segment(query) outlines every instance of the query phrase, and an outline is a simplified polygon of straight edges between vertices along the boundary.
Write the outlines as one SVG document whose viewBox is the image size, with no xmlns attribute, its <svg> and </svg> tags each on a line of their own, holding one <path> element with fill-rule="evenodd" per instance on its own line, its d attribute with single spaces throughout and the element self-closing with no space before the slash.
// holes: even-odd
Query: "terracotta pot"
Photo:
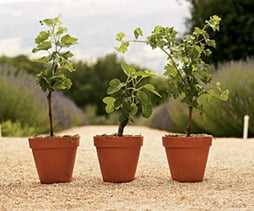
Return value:
<svg viewBox="0 0 254 211">
<path fill-rule="evenodd" d="M 208 136 L 196 137 L 163 137 L 163 145 L 166 151 L 167 157 L 172 179 L 181 182 L 198 182 L 203 181 L 204 174 L 206 166 L 209 151 L 212 141 L 212 137 Z"/>
<path fill-rule="evenodd" d="M 77 147 L 79 146 L 79 142 L 80 136 L 67 136 L 65 137 L 39 137 L 29 138 L 29 144 L 32 149 L 33 154 L 37 170 L 39 176 L 40 182 L 46 184 L 55 183 L 68 182 L 72 181 L 72 177 L 75 160 Z"/>
<path fill-rule="evenodd" d="M 143 143 L 143 136 L 124 136 L 120 137 L 114 136 L 94 136 L 94 144 L 96 147 L 101 171 L 103 179 L 103 181 L 108 182 L 128 182 L 134 179 L 138 161 L 139 157 L 140 149 Z"/>
</svg>

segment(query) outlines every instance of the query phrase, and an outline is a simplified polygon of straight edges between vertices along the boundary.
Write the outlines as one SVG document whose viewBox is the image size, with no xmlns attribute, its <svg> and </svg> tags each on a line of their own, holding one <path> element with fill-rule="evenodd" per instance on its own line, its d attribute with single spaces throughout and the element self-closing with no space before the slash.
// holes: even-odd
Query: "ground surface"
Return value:
<svg viewBox="0 0 254 211">
<path fill-rule="evenodd" d="M 128 127 L 126 132 L 130 134 L 141 134 L 145 136 L 135 180 L 129 183 L 120 184 L 104 183 L 101 178 L 96 151 L 93 145 L 93 136 L 97 134 L 112 133 L 116 131 L 116 127 L 89 126 L 67 130 L 64 134 L 80 134 L 81 138 L 81 143 L 79 147 L 74 172 L 74 178 L 73 182 L 66 184 L 41 185 L 39 182 L 31 151 L 28 146 L 28 142 L 26 138 L 0 138 L 0 210 L 11 210 L 15 209 L 24 210 L 44 209 L 51 210 L 64 210 L 68 209 L 79 210 L 230 210 L 235 208 L 235 210 L 254 210 L 254 139 L 245 141 L 239 139 L 215 139 L 210 152 L 204 181 L 200 183 L 179 183 L 171 180 L 165 153 L 161 141 L 161 136 L 165 135 L 165 131 L 154 130 L 143 127 Z"/>
</svg>

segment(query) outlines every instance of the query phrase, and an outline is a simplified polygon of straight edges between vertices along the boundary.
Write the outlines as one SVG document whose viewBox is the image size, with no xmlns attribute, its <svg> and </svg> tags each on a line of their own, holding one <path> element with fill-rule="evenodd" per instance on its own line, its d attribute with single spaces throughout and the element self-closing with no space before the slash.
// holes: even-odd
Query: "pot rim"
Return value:
<svg viewBox="0 0 254 211">
<path fill-rule="evenodd" d="M 53 137 L 36 137 L 28 138 L 30 148 L 35 149 L 45 149 L 64 148 L 75 148 L 79 146 L 80 140 L 80 136 L 78 136 L 74 135 L 76 136 L 60 137 L 61 136 Z"/>
<path fill-rule="evenodd" d="M 143 136 L 94 136 L 94 146 L 99 147 L 135 147 L 139 147 L 143 145 Z"/>
<path fill-rule="evenodd" d="M 212 141 L 213 137 L 212 136 L 208 136 L 190 137 L 169 137 L 163 136 L 162 139 L 163 146 L 167 148 L 196 148 L 209 147 L 212 145 Z"/>
<path fill-rule="evenodd" d="M 78 134 L 74 134 L 76 135 L 60 135 L 50 136 L 46 135 L 46 136 L 41 135 L 29 137 L 28 139 L 59 139 L 57 138 L 63 139 L 68 138 L 66 139 L 71 138 L 80 138 L 80 135 Z"/>
</svg>

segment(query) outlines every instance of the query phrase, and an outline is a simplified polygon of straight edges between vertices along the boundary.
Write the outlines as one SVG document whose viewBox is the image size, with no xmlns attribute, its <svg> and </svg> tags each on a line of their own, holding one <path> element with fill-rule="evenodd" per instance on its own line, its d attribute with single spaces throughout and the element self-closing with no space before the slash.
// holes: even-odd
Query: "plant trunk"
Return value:
<svg viewBox="0 0 254 211">
<path fill-rule="evenodd" d="M 125 127 L 128 123 L 129 118 L 128 120 L 128 118 L 126 119 L 120 123 L 118 130 L 118 132 L 117 136 L 123 136 L 123 132 Z"/>
<path fill-rule="evenodd" d="M 191 136 L 190 135 L 192 131 L 192 117 L 193 107 L 190 106 L 189 109 L 189 115 L 188 122 L 186 130 L 187 130 L 187 136 Z"/>
<path fill-rule="evenodd" d="M 51 99 L 52 93 L 50 90 L 48 95 L 47 96 L 48 104 L 49 114 L 48 112 L 49 116 L 50 128 L 50 136 L 54 136 L 53 125 L 52 111 L 52 107 L 51 104 L 52 106 Z"/>
</svg>

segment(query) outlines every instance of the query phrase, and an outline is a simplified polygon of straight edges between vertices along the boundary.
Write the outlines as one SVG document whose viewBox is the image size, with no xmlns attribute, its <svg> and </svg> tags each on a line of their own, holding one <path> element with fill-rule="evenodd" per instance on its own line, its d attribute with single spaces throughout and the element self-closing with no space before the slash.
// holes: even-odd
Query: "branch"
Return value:
<svg viewBox="0 0 254 211">
<path fill-rule="evenodd" d="M 167 54 L 167 55 L 170 59 L 172 62 L 174 66 L 177 71 L 177 72 L 184 84 L 186 84 L 186 81 L 185 81 L 177 67 L 177 66 L 171 55 L 164 49 L 161 47 L 160 48 L 163 52 Z"/>
</svg>

